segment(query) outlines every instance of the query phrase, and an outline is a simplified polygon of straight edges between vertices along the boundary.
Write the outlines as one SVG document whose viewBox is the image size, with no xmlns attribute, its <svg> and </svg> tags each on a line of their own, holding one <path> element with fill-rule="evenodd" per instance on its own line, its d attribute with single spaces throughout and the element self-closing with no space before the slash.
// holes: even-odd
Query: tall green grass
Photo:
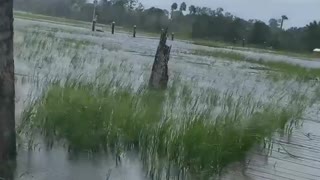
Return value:
<svg viewBox="0 0 320 180">
<path fill-rule="evenodd" d="M 133 91 L 130 87 L 120 88 L 111 84 L 105 85 L 98 85 L 91 83 L 74 83 L 69 81 L 63 86 L 54 83 L 43 97 L 38 100 L 25 111 L 19 132 L 26 134 L 31 141 L 39 135 L 43 135 L 49 144 L 66 141 L 71 152 L 81 151 L 94 152 L 104 151 L 115 155 L 117 160 L 128 151 L 134 150 L 138 152 L 144 165 L 147 174 L 152 179 L 168 176 L 181 176 L 193 179 L 206 179 L 222 172 L 223 168 L 233 162 L 243 159 L 248 151 L 255 145 L 263 142 L 265 138 L 269 138 L 278 130 L 289 130 L 287 122 L 298 120 L 306 105 L 302 96 L 295 96 L 289 100 L 287 108 L 280 106 L 278 102 L 264 104 L 254 101 L 252 97 L 246 96 L 237 98 L 228 93 L 221 94 L 215 91 L 210 90 L 200 97 L 194 97 L 192 92 L 186 85 L 181 88 L 173 87 L 167 92 L 152 91 L 142 87 L 137 91 Z M 178 172 L 173 170 L 178 168 Z"/>
</svg>

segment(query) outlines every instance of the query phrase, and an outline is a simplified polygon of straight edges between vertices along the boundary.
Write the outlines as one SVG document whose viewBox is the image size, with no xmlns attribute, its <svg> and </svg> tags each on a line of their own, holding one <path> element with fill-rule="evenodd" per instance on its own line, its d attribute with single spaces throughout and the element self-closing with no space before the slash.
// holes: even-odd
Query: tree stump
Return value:
<svg viewBox="0 0 320 180">
<path fill-rule="evenodd" d="M 93 20 L 92 25 L 92 31 L 95 31 L 95 26 L 96 22 L 97 21 Z"/>
<path fill-rule="evenodd" d="M 14 72 L 13 45 L 13 2 L 10 0 L 2 0 L 0 3 L 0 67 L 0 166 L 4 164 L 8 160 L 13 160 L 16 154 L 15 123 L 15 95 Z"/>
<path fill-rule="evenodd" d="M 163 31 L 162 32 L 160 39 L 159 45 L 156 53 L 154 63 L 152 69 L 152 71 L 149 82 L 149 87 L 153 89 L 166 89 L 169 77 L 168 74 L 168 62 L 170 58 L 170 56 L 171 46 L 166 45 L 168 28 Z"/>
</svg>

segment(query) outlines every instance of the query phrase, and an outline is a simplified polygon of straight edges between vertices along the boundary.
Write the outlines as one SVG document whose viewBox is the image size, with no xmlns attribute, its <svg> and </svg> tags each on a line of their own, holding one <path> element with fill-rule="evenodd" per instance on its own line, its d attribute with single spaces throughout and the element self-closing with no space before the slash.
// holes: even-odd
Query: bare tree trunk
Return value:
<svg viewBox="0 0 320 180">
<path fill-rule="evenodd" d="M 14 77 L 14 70 L 13 47 L 13 0 L 0 0 L 0 165 L 3 164 L 9 160 L 14 160 L 16 154 L 15 119 L 15 100 Z"/>
<path fill-rule="evenodd" d="M 168 62 L 170 58 L 170 56 L 171 46 L 166 45 L 167 37 L 167 33 L 168 29 L 167 29 L 162 32 L 158 48 L 156 54 L 152 70 L 151 76 L 149 82 L 149 86 L 154 89 L 164 89 L 167 87 L 168 79 L 169 79 L 168 72 Z"/>
</svg>

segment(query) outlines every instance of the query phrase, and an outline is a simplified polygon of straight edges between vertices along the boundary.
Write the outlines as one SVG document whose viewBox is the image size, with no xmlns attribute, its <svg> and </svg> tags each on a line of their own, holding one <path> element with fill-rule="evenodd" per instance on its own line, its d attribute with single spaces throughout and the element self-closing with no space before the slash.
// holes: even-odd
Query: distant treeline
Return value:
<svg viewBox="0 0 320 180">
<path fill-rule="evenodd" d="M 214 40 L 235 43 L 242 43 L 243 39 L 247 43 L 263 47 L 270 47 L 277 49 L 295 51 L 310 51 L 316 48 L 320 48 L 320 22 L 314 21 L 304 27 L 297 28 L 293 27 L 284 31 L 282 26 L 288 18 L 284 14 L 282 17 L 270 19 L 269 25 L 259 20 L 253 19 L 248 21 L 235 16 L 221 8 L 213 10 L 207 7 L 197 7 L 193 5 L 187 6 L 186 2 L 179 5 L 175 3 L 172 4 L 169 11 L 153 7 L 145 9 L 143 5 L 136 0 L 99 0 L 97 7 L 98 23 L 109 24 L 114 21 L 120 26 L 131 27 L 136 24 L 140 30 L 154 32 L 158 32 L 164 27 L 169 26 L 169 30 L 188 37 L 202 39 Z M 93 4 L 85 2 L 87 0 L 14 0 L 15 9 L 25 11 L 53 16 L 77 19 L 78 20 L 91 21 L 93 17 Z"/>
</svg>

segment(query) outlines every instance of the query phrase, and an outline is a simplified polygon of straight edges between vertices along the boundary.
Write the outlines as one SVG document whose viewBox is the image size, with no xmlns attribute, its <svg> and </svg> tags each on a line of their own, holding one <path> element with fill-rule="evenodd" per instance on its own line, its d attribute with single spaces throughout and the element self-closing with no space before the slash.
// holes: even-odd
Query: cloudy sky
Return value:
<svg viewBox="0 0 320 180">
<path fill-rule="evenodd" d="M 226 11 L 230 12 L 235 15 L 242 18 L 247 19 L 258 19 L 262 20 L 266 22 L 271 18 L 278 18 L 282 15 L 287 15 L 289 19 L 285 24 L 284 27 L 299 26 L 303 26 L 314 20 L 320 21 L 320 0 L 138 0 L 148 8 L 153 6 L 165 9 L 170 9 L 170 7 L 173 2 L 177 2 L 179 4 L 184 1 L 187 5 L 204 6 L 214 9 L 221 7 Z"/>
</svg>

